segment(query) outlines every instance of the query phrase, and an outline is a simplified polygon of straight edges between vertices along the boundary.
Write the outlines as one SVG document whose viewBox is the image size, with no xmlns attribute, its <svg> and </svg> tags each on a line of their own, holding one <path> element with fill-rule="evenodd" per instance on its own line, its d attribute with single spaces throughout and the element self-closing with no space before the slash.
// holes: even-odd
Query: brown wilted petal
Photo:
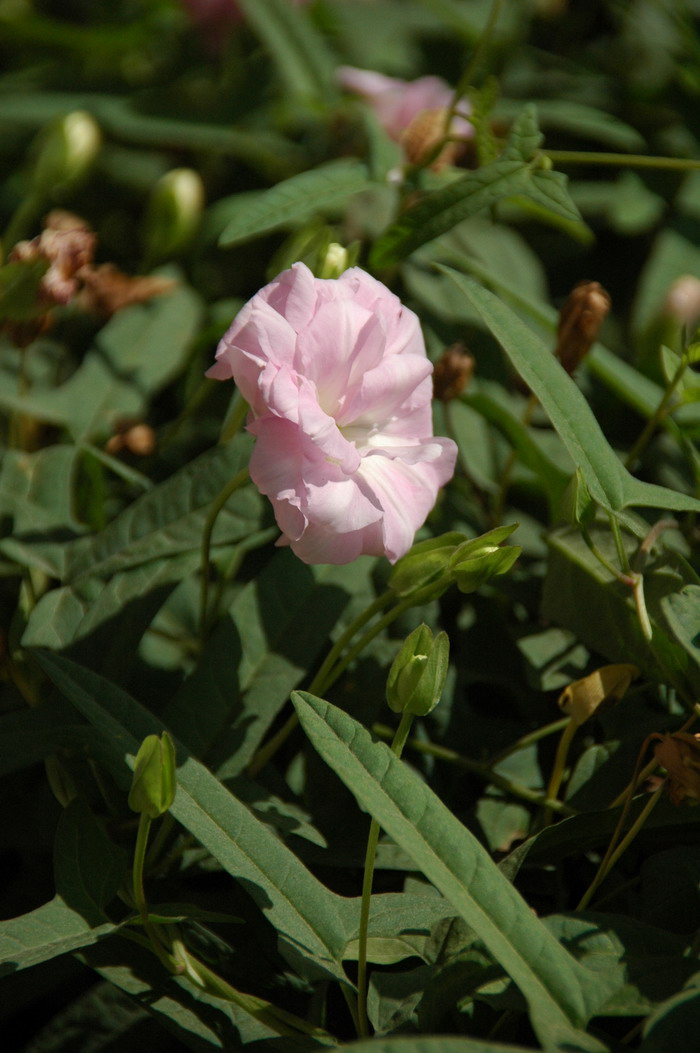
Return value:
<svg viewBox="0 0 700 1053">
<path fill-rule="evenodd" d="M 457 343 L 447 348 L 435 364 L 433 375 L 433 383 L 434 397 L 444 402 L 448 402 L 457 397 L 468 387 L 474 372 L 475 360 L 466 350 L 463 344 Z"/>
<path fill-rule="evenodd" d="M 631 664 L 619 663 L 601 667 L 586 677 L 573 682 L 567 686 L 558 698 L 558 706 L 580 726 L 606 701 L 618 701 L 626 692 L 632 680 L 640 674 L 638 668 Z"/>
<path fill-rule="evenodd" d="M 557 343 L 555 354 L 560 360 L 567 373 L 572 374 L 590 349 L 611 306 L 610 296 L 598 282 L 584 280 L 575 286 L 561 309 L 557 333 Z"/>
<path fill-rule="evenodd" d="M 668 735 L 657 735 L 659 742 L 654 748 L 655 759 L 667 772 L 669 797 L 673 804 L 678 805 L 688 798 L 693 801 L 700 800 L 700 735 L 680 732 Z"/>
<path fill-rule="evenodd" d="M 38 259 L 47 260 L 49 266 L 41 282 L 40 289 L 41 300 L 48 307 L 67 304 L 79 290 L 79 273 L 91 264 L 94 254 L 96 236 L 82 219 L 62 210 L 55 210 L 46 217 L 44 230 L 39 236 L 29 241 L 23 241 L 14 246 L 9 256 L 10 261 L 30 261 Z"/>
<path fill-rule="evenodd" d="M 116 312 L 132 304 L 145 302 L 156 296 L 169 292 L 177 284 L 175 280 L 157 277 L 132 277 L 119 270 L 115 265 L 107 263 L 95 268 L 87 268 L 79 275 L 84 285 L 80 297 L 80 303 L 83 308 L 108 318 Z"/>
<path fill-rule="evenodd" d="M 408 162 L 412 164 L 418 164 L 431 153 L 445 136 L 445 124 L 448 112 L 444 107 L 437 109 L 426 109 L 417 114 L 403 132 L 400 139 Z M 455 162 L 462 149 L 462 142 L 447 142 L 430 164 L 430 168 L 436 172 Z"/>
</svg>

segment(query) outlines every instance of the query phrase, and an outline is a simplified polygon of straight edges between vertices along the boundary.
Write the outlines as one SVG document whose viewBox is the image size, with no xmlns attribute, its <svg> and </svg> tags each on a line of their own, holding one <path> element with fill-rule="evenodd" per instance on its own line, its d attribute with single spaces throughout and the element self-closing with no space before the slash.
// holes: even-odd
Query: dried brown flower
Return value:
<svg viewBox="0 0 700 1053">
<path fill-rule="evenodd" d="M 611 306 L 610 296 L 598 282 L 585 280 L 578 283 L 571 292 L 561 310 L 557 332 L 557 344 L 555 352 L 568 374 L 573 373 L 583 358 L 589 351 Z"/>
<path fill-rule="evenodd" d="M 700 735 L 683 732 L 677 732 L 673 734 L 651 736 L 660 740 L 654 748 L 655 759 L 666 770 L 669 797 L 673 804 L 678 805 L 687 799 L 700 800 Z"/>
<path fill-rule="evenodd" d="M 448 111 L 444 108 L 422 110 L 418 113 L 402 133 L 400 140 L 409 163 L 418 164 L 431 153 L 445 136 L 445 124 Z M 436 172 L 455 162 L 463 148 L 463 141 L 450 141 L 445 144 L 430 164 L 430 168 Z"/>
<path fill-rule="evenodd" d="M 40 297 L 47 310 L 52 306 L 69 303 L 79 288 L 80 273 L 91 265 L 94 254 L 96 236 L 82 219 L 62 210 L 54 210 L 46 217 L 44 229 L 40 235 L 29 241 L 22 241 L 16 244 L 9 255 L 9 262 L 28 262 L 41 259 L 47 261 L 49 265 L 40 285 Z"/>
<path fill-rule="evenodd" d="M 170 291 L 177 283 L 172 279 L 146 276 L 132 277 L 119 270 L 115 265 L 107 263 L 95 268 L 87 268 L 80 275 L 83 285 L 79 300 L 81 307 L 105 317 L 109 317 L 116 312 L 135 303 L 141 303 Z"/>
<path fill-rule="evenodd" d="M 444 402 L 450 401 L 458 396 L 468 387 L 474 372 L 475 360 L 466 350 L 463 344 L 457 343 L 447 348 L 435 364 L 433 379 L 434 397 Z"/>
<path fill-rule="evenodd" d="M 156 441 L 155 431 L 148 424 L 123 421 L 119 426 L 117 433 L 112 436 L 105 445 L 106 452 L 113 455 L 125 450 L 137 456 L 147 456 L 154 452 Z"/>
</svg>

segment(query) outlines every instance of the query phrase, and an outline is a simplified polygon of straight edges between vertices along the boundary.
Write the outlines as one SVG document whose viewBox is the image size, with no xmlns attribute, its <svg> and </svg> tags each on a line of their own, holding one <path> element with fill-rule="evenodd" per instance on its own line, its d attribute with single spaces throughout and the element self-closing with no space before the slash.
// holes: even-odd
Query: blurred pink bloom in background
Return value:
<svg viewBox="0 0 700 1053">
<path fill-rule="evenodd" d="M 454 92 L 446 82 L 435 76 L 425 76 L 409 82 L 389 77 L 377 72 L 342 65 L 336 72 L 337 80 L 343 88 L 366 99 L 375 111 L 378 121 L 392 139 L 400 142 L 404 132 L 423 111 L 447 110 L 451 106 Z M 452 120 L 451 133 L 462 138 L 470 138 L 473 134 L 473 129 L 467 118 L 470 112 L 469 101 L 459 100 L 458 115 Z"/>
<path fill-rule="evenodd" d="M 250 463 L 251 477 L 261 492 L 270 498 L 283 539 L 305 563 L 348 563 L 360 555 L 386 555 L 392 563 L 406 552 L 434 504 L 439 489 L 453 476 L 457 448 L 451 439 L 432 437 L 432 366 L 427 357 L 418 319 L 392 292 L 361 269 L 352 267 L 337 279 L 317 279 L 303 263 L 296 263 L 255 295 L 241 311 L 217 348 L 216 362 L 207 375 L 221 380 L 233 378 L 250 407 L 248 429 L 257 439 Z"/>
</svg>

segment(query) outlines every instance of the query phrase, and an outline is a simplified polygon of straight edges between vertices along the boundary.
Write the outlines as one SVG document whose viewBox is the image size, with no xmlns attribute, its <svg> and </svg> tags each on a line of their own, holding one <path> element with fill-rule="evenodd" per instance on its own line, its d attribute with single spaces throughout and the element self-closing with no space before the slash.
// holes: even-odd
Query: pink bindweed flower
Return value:
<svg viewBox="0 0 700 1053">
<path fill-rule="evenodd" d="M 383 285 L 358 267 L 349 269 L 336 279 L 317 279 L 303 263 L 295 264 L 262 289 L 245 305 L 218 346 L 215 364 L 206 375 L 222 380 L 233 378 L 250 407 L 248 429 L 257 439 L 250 463 L 250 475 L 260 491 L 270 498 L 282 538 L 304 562 L 343 564 L 361 555 L 386 555 L 392 563 L 406 552 L 434 504 L 438 491 L 453 475 L 457 450 L 451 439 L 432 437 L 431 370 L 417 316 Z"/>
<path fill-rule="evenodd" d="M 343 88 L 366 99 L 374 110 L 380 124 L 391 138 L 400 142 L 403 134 L 417 117 L 425 111 L 447 111 L 452 104 L 454 92 L 445 81 L 435 76 L 425 76 L 409 82 L 389 77 L 377 72 L 342 65 L 336 72 L 337 80 Z M 451 133 L 465 140 L 473 135 L 473 127 L 466 119 L 471 111 L 467 100 L 460 100 L 458 114 L 452 121 Z"/>
</svg>

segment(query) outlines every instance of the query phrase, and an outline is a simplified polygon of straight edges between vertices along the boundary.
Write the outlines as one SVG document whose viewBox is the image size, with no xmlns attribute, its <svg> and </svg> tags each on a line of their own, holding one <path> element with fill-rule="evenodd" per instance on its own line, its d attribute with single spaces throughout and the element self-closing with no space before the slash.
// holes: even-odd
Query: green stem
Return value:
<svg viewBox="0 0 700 1053">
<path fill-rule="evenodd" d="M 669 404 L 678 385 L 684 374 L 688 364 L 683 355 L 676 370 L 652 416 L 648 419 L 641 433 L 629 453 L 624 463 L 627 469 L 631 469 L 639 458 L 640 454 L 646 446 L 653 434 L 660 425 L 667 413 Z"/>
<path fill-rule="evenodd" d="M 153 950 L 169 973 L 176 973 L 180 971 L 177 964 L 164 947 L 157 930 L 150 920 L 143 882 L 144 867 L 151 822 L 149 815 L 141 813 L 139 817 L 139 822 L 132 869 L 132 882 L 134 902 L 139 913 L 142 925 Z"/>
<path fill-rule="evenodd" d="M 562 731 L 568 725 L 570 717 L 563 717 L 560 719 L 550 723 L 520 738 L 490 759 L 490 764 L 494 765 L 501 762 L 514 753 L 526 748 L 538 742 L 544 738 Z"/>
<path fill-rule="evenodd" d="M 308 688 L 311 694 L 322 695 L 341 673 L 335 674 L 333 667 L 351 639 L 373 616 L 381 611 L 394 597 L 392 590 L 386 590 L 353 620 L 334 644 Z M 254 779 L 287 740 L 298 725 L 298 716 L 293 712 L 284 725 L 258 750 L 248 767 L 247 774 Z"/>
<path fill-rule="evenodd" d="M 651 157 L 646 155 L 580 151 L 556 150 L 543 150 L 542 154 L 555 163 L 587 164 L 609 166 L 660 169 L 668 169 L 682 171 L 700 169 L 700 160 L 668 157 Z"/>
<path fill-rule="evenodd" d="M 249 481 L 249 471 L 247 467 L 240 471 L 228 482 L 212 505 L 206 520 L 203 533 L 201 547 L 201 581 L 200 604 L 200 637 L 203 643 L 205 639 L 208 627 L 207 613 L 209 581 L 209 562 L 212 536 L 215 524 L 218 516 L 229 499 L 242 485 Z"/>
<path fill-rule="evenodd" d="M 550 808 L 554 812 L 566 816 L 576 815 L 575 810 L 558 800 L 548 799 L 545 795 L 513 781 L 495 771 L 489 764 L 481 763 L 465 757 L 451 749 L 428 742 L 413 739 L 408 742 L 408 747 L 415 751 L 455 765 L 504 791 L 511 796 L 519 798 L 537 806 Z M 373 724 L 372 730 L 379 738 L 389 739 L 392 735 L 391 729 L 381 724 Z"/>
<path fill-rule="evenodd" d="M 649 799 L 628 832 L 613 851 L 608 850 L 590 886 L 582 898 L 576 909 L 578 911 L 586 909 L 594 893 L 637 835 L 660 797 L 665 785 L 665 779 L 654 792 Z"/>
<path fill-rule="evenodd" d="M 546 794 L 547 798 L 551 800 L 558 799 L 558 794 L 563 780 L 569 749 L 578 726 L 574 719 L 570 718 L 561 735 L 557 749 L 553 766 Z M 545 808 L 543 819 L 543 825 L 548 826 L 552 819 L 551 808 Z"/>
<path fill-rule="evenodd" d="M 488 19 L 481 34 L 467 66 L 459 81 L 458 85 L 455 91 L 454 101 L 446 125 L 447 132 L 451 119 L 455 112 L 460 99 L 473 83 L 487 49 L 491 42 L 494 30 L 502 8 L 503 0 L 494 0 L 489 13 Z"/>
<path fill-rule="evenodd" d="M 357 1013 L 359 1034 L 361 1038 L 369 1037 L 369 1023 L 367 1015 L 367 950 L 368 928 L 374 870 L 380 827 L 376 819 L 372 819 L 368 836 L 364 867 L 359 928 L 357 985 L 358 991 Z M 390 748 L 397 758 L 401 757 L 414 717 L 412 713 L 404 712 Z"/>
</svg>

